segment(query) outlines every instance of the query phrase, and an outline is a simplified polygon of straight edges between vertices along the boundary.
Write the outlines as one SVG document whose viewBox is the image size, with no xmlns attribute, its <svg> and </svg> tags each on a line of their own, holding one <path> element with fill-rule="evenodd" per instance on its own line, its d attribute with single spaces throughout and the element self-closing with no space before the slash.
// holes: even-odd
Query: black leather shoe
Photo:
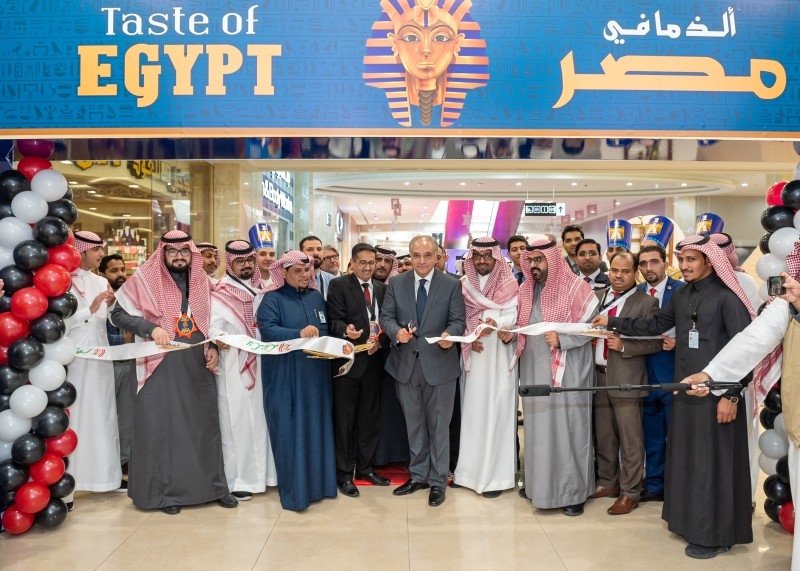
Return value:
<svg viewBox="0 0 800 571">
<path fill-rule="evenodd" d="M 73 511 L 74 507 L 74 502 L 66 502 L 66 504 L 68 511 L 69 512 Z"/>
<path fill-rule="evenodd" d="M 390 485 L 391 481 L 385 477 L 381 476 L 374 472 L 370 472 L 368 473 L 356 474 L 356 479 L 365 480 L 376 486 L 386 486 Z"/>
<path fill-rule="evenodd" d="M 445 489 L 441 487 L 437 486 L 433 486 L 430 490 L 428 504 L 433 507 L 436 507 L 442 504 L 445 500 Z"/>
<path fill-rule="evenodd" d="M 238 502 L 237 498 L 230 493 L 228 493 L 222 497 L 217 500 L 218 505 L 225 508 L 234 508 L 238 506 Z"/>
<path fill-rule="evenodd" d="M 351 480 L 343 483 L 338 484 L 338 488 L 341 493 L 349 497 L 357 497 L 361 494 L 358 489 Z"/>
<path fill-rule="evenodd" d="M 496 498 L 500 496 L 502 492 L 501 490 L 498 490 L 494 491 L 486 491 L 481 494 L 485 498 Z"/>
<path fill-rule="evenodd" d="M 584 503 L 579 503 L 581 504 L 577 504 L 564 507 L 563 510 L 564 515 L 569 516 L 581 516 L 584 512 Z"/>
<path fill-rule="evenodd" d="M 458 485 L 455 481 L 451 481 L 450 483 L 450 487 L 454 489 L 463 488 L 463 486 L 459 484 Z"/>
<path fill-rule="evenodd" d="M 527 497 L 525 487 L 521 487 L 518 492 L 519 496 L 522 498 L 530 501 L 530 498 Z"/>
<path fill-rule="evenodd" d="M 406 495 L 416 492 L 416 491 L 429 488 L 429 485 L 426 483 L 422 483 L 414 482 L 410 477 L 404 484 L 393 490 L 393 495 L 399 496 Z"/>
<path fill-rule="evenodd" d="M 646 491 L 641 494 L 639 501 L 640 503 L 645 502 L 663 502 L 664 498 L 663 494 L 659 494 L 648 492 L 650 491 Z"/>
<path fill-rule="evenodd" d="M 160 508 L 162 512 L 168 515 L 175 515 L 181 512 L 181 506 L 177 505 L 172 505 L 174 506 L 168 506 Z"/>
</svg>

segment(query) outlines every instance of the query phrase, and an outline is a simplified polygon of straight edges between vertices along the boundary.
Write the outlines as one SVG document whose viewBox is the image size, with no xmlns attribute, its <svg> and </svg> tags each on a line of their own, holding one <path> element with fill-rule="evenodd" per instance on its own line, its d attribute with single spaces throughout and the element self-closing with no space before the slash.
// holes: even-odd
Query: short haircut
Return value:
<svg viewBox="0 0 800 571">
<path fill-rule="evenodd" d="M 305 242 L 310 241 L 319 241 L 321 245 L 323 243 L 322 242 L 320 238 L 316 236 L 312 235 L 310 235 L 301 239 L 299 243 L 299 250 L 302 251 L 304 246 Z"/>
<path fill-rule="evenodd" d="M 638 253 L 640 257 L 642 253 L 658 252 L 662 261 L 666 262 L 667 258 L 667 254 L 665 249 L 660 246 L 656 245 L 648 245 L 640 248 Z"/>
<path fill-rule="evenodd" d="M 529 245 L 527 240 L 525 236 L 519 235 L 512 235 L 507 241 L 507 250 L 511 248 L 511 244 L 513 243 L 520 242 L 524 242 L 526 247 Z"/>
<path fill-rule="evenodd" d="M 437 241 L 433 239 L 433 237 L 429 235 L 419 235 L 412 238 L 409 243 L 409 253 L 412 249 L 414 244 L 419 241 L 427 241 L 431 242 L 434 246 L 434 254 L 438 251 L 439 246 Z"/>
<path fill-rule="evenodd" d="M 631 257 L 633 264 L 633 270 L 636 271 L 638 267 L 639 256 L 635 253 L 628 251 L 623 252 L 619 252 L 613 255 L 609 261 L 609 264 L 612 264 L 615 259 L 620 256 L 625 257 Z"/>
<path fill-rule="evenodd" d="M 323 251 L 327 251 L 329 250 L 335 252 L 336 254 L 340 254 L 339 253 L 337 249 L 334 245 L 330 244 L 326 244 L 328 245 L 323 245 Z"/>
<path fill-rule="evenodd" d="M 582 239 L 585 237 L 584 233 L 580 225 L 569 225 L 564 227 L 561 234 L 562 243 L 567 233 L 579 232 Z"/>
<path fill-rule="evenodd" d="M 364 251 L 371 252 L 377 255 L 377 251 L 372 245 L 365 243 L 356 243 L 352 248 L 351 255 L 354 260 L 359 253 Z"/>
<path fill-rule="evenodd" d="M 110 254 L 102 258 L 98 269 L 100 273 L 104 273 L 106 270 L 110 262 L 116 260 L 122 262 L 124 267 L 124 258 L 119 254 Z"/>
<path fill-rule="evenodd" d="M 577 253 L 583 245 L 590 244 L 595 245 L 598 250 L 598 254 L 602 253 L 602 248 L 600 244 L 596 240 L 589 238 L 586 239 L 583 239 L 577 243 L 575 251 L 577 255 Z"/>
</svg>

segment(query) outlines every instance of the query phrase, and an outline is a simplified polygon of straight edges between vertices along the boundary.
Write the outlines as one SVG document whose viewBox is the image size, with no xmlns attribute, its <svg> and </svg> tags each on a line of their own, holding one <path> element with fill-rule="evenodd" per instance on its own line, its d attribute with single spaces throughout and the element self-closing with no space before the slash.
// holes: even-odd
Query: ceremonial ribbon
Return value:
<svg viewBox="0 0 800 571">
<path fill-rule="evenodd" d="M 554 332 L 562 334 L 577 335 L 601 338 L 606 338 L 616 334 L 605 329 L 593 329 L 586 323 L 564 323 L 542 322 L 515 329 L 503 329 L 503 331 L 528 335 L 543 335 L 548 332 Z M 465 336 L 431 337 L 424 338 L 428 343 L 432 344 L 442 340 L 451 342 L 470 343 L 480 338 L 480 333 L 486 329 L 501 330 L 500 328 L 484 323 L 478 325 L 472 334 Z M 622 338 L 641 339 L 661 339 L 661 336 L 631 336 L 621 335 Z"/>
</svg>

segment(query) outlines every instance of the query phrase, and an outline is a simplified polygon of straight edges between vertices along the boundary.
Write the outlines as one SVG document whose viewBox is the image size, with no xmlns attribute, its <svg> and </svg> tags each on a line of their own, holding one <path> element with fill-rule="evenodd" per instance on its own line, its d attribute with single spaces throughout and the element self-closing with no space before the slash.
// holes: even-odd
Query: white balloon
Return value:
<svg viewBox="0 0 800 571">
<path fill-rule="evenodd" d="M 14 414 L 11 410 L 5 410 L 0 413 L 0 440 L 9 442 L 13 442 L 18 437 L 30 431 L 32 426 L 32 421 L 28 418 L 23 419 Z"/>
<path fill-rule="evenodd" d="M 0 441 L 0 462 L 8 459 L 12 457 L 12 451 L 11 453 L 13 442 Z"/>
<path fill-rule="evenodd" d="M 788 443 L 788 435 L 785 424 L 785 420 L 782 413 L 775 418 L 774 425 L 774 429 L 781 438 Z"/>
<path fill-rule="evenodd" d="M 784 258 L 790 254 L 794 249 L 795 242 L 800 241 L 800 230 L 793 227 L 787 227 L 779 229 L 772 233 L 769 239 L 769 245 L 770 253 L 775 255 L 780 258 Z"/>
<path fill-rule="evenodd" d="M 51 391 L 59 388 L 66 378 L 66 371 L 60 363 L 52 360 L 43 360 L 39 365 L 29 370 L 29 379 L 31 384 L 45 391 Z"/>
<path fill-rule="evenodd" d="M 795 167 L 793 173 L 793 179 L 791 180 L 796 180 L 800 179 L 800 163 L 798 163 Z"/>
<path fill-rule="evenodd" d="M 11 206 L 12 213 L 16 217 L 24 222 L 31 224 L 36 222 L 47 215 L 48 211 L 48 203 L 42 196 L 32 191 L 23 191 L 18 194 L 12 199 Z"/>
<path fill-rule="evenodd" d="M 759 288 L 759 297 L 762 302 L 765 302 L 769 300 L 771 296 L 769 295 L 767 282 L 763 282 Z"/>
<path fill-rule="evenodd" d="M 774 429 L 764 431 L 759 437 L 758 442 L 760 451 L 766 456 L 773 459 L 778 460 L 788 454 L 788 443 L 783 440 Z"/>
<path fill-rule="evenodd" d="M 32 418 L 42 412 L 47 405 L 48 399 L 46 393 L 41 389 L 32 385 L 24 385 L 14 390 L 9 400 L 10 409 L 14 414 L 21 418 Z"/>
<path fill-rule="evenodd" d="M 797 211 L 795 215 L 793 221 L 794 227 L 799 230 L 800 230 L 800 210 Z"/>
<path fill-rule="evenodd" d="M 24 241 L 33 239 L 32 229 L 30 225 L 14 217 L 8 217 L 0 220 L 0 246 L 12 251 L 20 243 Z"/>
<path fill-rule="evenodd" d="M 60 173 L 52 169 L 44 169 L 35 174 L 31 182 L 31 189 L 42 197 L 48 202 L 54 201 L 63 198 L 68 189 L 68 184 L 66 178 Z"/>
<path fill-rule="evenodd" d="M 15 263 L 13 257 L 13 251 L 5 248 L 0 248 L 0 269 L 8 265 L 12 265 Z"/>
<path fill-rule="evenodd" d="M 777 470 L 776 465 L 779 459 L 770 458 L 761 453 L 758 458 L 758 464 L 762 471 L 768 475 L 776 474 Z"/>
<path fill-rule="evenodd" d="M 73 340 L 66 335 L 54 343 L 44 344 L 44 350 L 45 360 L 51 360 L 61 364 L 62 365 L 69 365 L 75 358 L 75 352 L 76 346 Z"/>
<path fill-rule="evenodd" d="M 761 279 L 766 281 L 771 276 L 777 276 L 784 272 L 788 272 L 788 267 L 785 260 L 785 257 L 779 257 L 772 253 L 763 256 L 756 262 L 756 273 Z"/>
</svg>

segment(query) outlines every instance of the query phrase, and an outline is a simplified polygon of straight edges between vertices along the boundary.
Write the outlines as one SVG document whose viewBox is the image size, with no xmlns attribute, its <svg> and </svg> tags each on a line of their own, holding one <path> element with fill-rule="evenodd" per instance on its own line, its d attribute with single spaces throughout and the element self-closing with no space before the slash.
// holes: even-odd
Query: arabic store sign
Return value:
<svg viewBox="0 0 800 571">
<path fill-rule="evenodd" d="M 263 208 L 268 211 L 273 212 L 292 223 L 293 221 L 293 197 L 292 176 L 290 172 L 266 172 L 262 173 L 262 198 Z"/>
<path fill-rule="evenodd" d="M 164 0 L 73 0 L 51 1 L 5 0 L 0 7 L 0 137 L 76 136 L 179 136 L 380 135 L 449 133 L 493 135 L 624 135 L 632 132 L 701 138 L 738 137 L 793 137 L 800 128 L 800 39 L 800 3 L 793 0 L 702 1 L 668 0 L 475 1 L 471 0 L 211 0 L 177 3 Z"/>
</svg>

